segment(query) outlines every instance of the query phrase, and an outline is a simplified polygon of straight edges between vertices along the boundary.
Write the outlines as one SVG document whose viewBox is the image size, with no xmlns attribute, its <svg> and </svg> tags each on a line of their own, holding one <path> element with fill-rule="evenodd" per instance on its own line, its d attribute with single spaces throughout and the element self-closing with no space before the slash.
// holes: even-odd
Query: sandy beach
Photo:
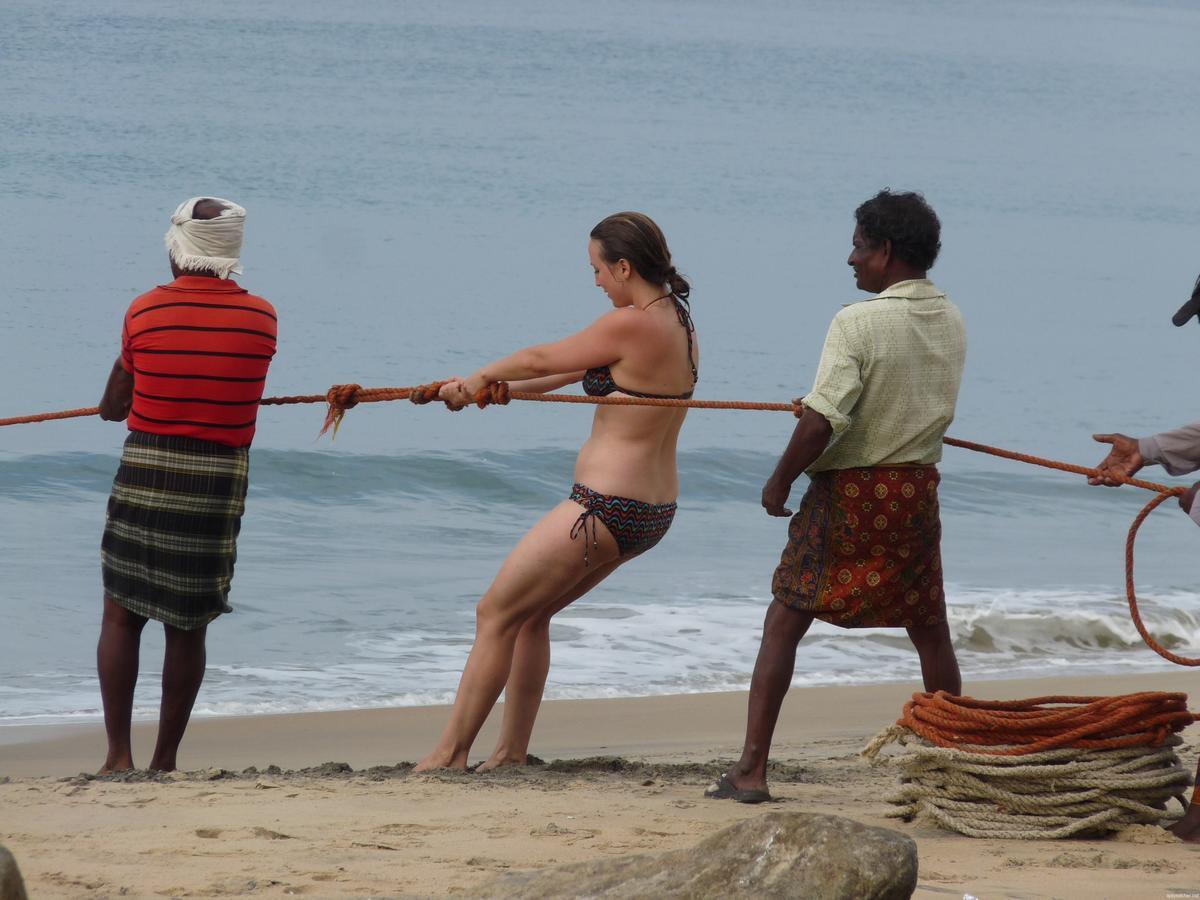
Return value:
<svg viewBox="0 0 1200 900">
<path fill-rule="evenodd" d="M 746 695 L 734 693 L 546 703 L 535 738 L 536 755 L 551 762 L 496 774 L 412 776 L 408 764 L 433 742 L 447 711 L 437 707 L 195 721 L 183 746 L 181 773 L 150 779 L 140 772 L 128 780 L 92 780 L 79 774 L 97 768 L 104 738 L 99 726 L 0 729 L 0 838 L 17 856 L 32 897 L 185 896 L 466 896 L 499 874 L 604 856 L 685 848 L 731 823 L 769 809 L 824 812 L 897 829 L 918 841 L 920 861 L 919 897 L 1163 897 L 1200 892 L 1200 849 L 1146 829 L 1137 840 L 979 841 L 883 817 L 895 771 L 867 765 L 856 755 L 867 740 L 895 717 L 914 684 L 792 690 L 777 737 L 773 803 L 754 807 L 703 799 L 703 788 L 739 747 Z M 968 687 L 974 696 L 997 699 L 1056 694 L 1115 694 L 1146 690 L 1183 690 L 1198 683 L 1194 673 L 1147 676 L 982 682 Z M 154 728 L 143 723 L 136 732 L 138 759 L 147 759 Z M 1180 754 L 1190 766 L 1200 748 L 1200 735 L 1193 728 Z M 481 758 L 494 734 L 491 721 L 477 745 Z"/>
</svg>

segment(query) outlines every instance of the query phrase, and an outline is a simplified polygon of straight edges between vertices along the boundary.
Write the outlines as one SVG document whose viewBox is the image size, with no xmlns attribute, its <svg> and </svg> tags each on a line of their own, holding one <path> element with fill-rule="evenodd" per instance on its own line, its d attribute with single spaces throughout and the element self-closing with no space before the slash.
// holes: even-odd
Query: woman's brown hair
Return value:
<svg viewBox="0 0 1200 900">
<path fill-rule="evenodd" d="M 687 301 L 690 293 L 690 284 L 674 267 L 664 234 L 654 221 L 644 214 L 636 212 L 621 212 L 606 217 L 592 229 L 589 236 L 600 244 L 600 257 L 611 266 L 624 258 L 640 276 L 651 284 L 666 284 L 674 297 Z"/>
</svg>

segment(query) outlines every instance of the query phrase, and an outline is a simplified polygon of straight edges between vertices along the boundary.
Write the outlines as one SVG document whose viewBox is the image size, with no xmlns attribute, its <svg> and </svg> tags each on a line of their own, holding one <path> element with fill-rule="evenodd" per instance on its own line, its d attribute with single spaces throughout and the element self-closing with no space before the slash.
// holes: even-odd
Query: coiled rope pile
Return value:
<svg viewBox="0 0 1200 900">
<path fill-rule="evenodd" d="M 908 753 L 886 758 L 902 770 L 900 788 L 886 799 L 896 807 L 885 814 L 903 819 L 928 818 L 942 827 L 973 837 L 1043 839 L 1099 834 L 1137 824 L 1159 825 L 1168 815 L 1167 802 L 1174 797 L 1185 805 L 1183 794 L 1192 780 L 1173 750 L 1183 742 L 1177 733 L 1197 719 L 1187 708 L 1186 694 L 1149 692 L 1115 697 L 1050 696 L 1017 701 L 983 701 L 941 693 L 913 695 L 898 722 L 875 737 L 863 751 L 863 756 L 874 761 L 886 745 L 897 742 L 910 748 Z"/>
</svg>

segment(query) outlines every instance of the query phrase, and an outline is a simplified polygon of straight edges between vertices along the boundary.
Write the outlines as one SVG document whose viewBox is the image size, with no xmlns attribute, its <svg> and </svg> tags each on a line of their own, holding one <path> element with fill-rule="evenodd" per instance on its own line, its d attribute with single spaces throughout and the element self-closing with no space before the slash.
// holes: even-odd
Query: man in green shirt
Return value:
<svg viewBox="0 0 1200 900">
<path fill-rule="evenodd" d="M 937 468 L 945 432 L 953 418 L 967 345 L 960 311 L 926 277 L 940 250 L 940 222 L 920 194 L 883 191 L 858 207 L 849 264 L 853 268 L 858 288 L 876 295 L 843 308 L 830 325 L 812 391 L 802 399 L 803 412 L 789 443 L 762 492 L 762 505 L 771 516 L 791 516 L 785 507 L 794 481 L 804 471 L 812 481 L 789 528 L 789 540 L 773 579 L 773 595 L 751 684 L 746 738 L 741 759 L 705 793 L 708 797 L 754 803 L 770 799 L 765 774 L 771 739 L 794 669 L 796 647 L 816 617 L 842 627 L 905 627 L 919 654 L 925 689 L 960 694 L 961 680 L 948 626 L 942 584 Z"/>
</svg>

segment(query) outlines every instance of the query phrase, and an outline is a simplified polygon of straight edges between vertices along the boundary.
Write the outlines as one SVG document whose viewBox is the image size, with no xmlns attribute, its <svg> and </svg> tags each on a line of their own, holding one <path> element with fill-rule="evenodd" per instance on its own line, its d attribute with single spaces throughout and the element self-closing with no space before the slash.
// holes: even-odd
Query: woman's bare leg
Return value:
<svg viewBox="0 0 1200 900">
<path fill-rule="evenodd" d="M 549 629 L 552 616 L 589 592 L 620 566 L 626 560 L 616 559 L 590 573 L 557 600 L 548 610 L 533 617 L 524 624 L 517 637 L 509 677 L 504 690 L 504 705 L 501 729 L 496 747 L 489 758 L 479 767 L 479 771 L 487 771 L 507 765 L 526 765 L 528 746 L 542 698 L 550 664 L 551 652 Z"/>
<path fill-rule="evenodd" d="M 617 544 L 604 526 L 597 522 L 594 533 L 589 521 L 586 534 L 573 541 L 570 533 L 582 510 L 578 504 L 565 500 L 536 523 L 512 551 L 477 607 L 475 642 L 461 678 L 451 717 L 435 749 L 417 764 L 415 772 L 441 768 L 466 768 L 469 749 L 508 680 L 517 636 L 525 623 L 538 614 L 543 613 L 594 570 L 617 559 Z M 590 565 L 585 564 L 583 540 L 587 540 Z M 597 545 L 591 546 L 593 532 Z"/>
</svg>

